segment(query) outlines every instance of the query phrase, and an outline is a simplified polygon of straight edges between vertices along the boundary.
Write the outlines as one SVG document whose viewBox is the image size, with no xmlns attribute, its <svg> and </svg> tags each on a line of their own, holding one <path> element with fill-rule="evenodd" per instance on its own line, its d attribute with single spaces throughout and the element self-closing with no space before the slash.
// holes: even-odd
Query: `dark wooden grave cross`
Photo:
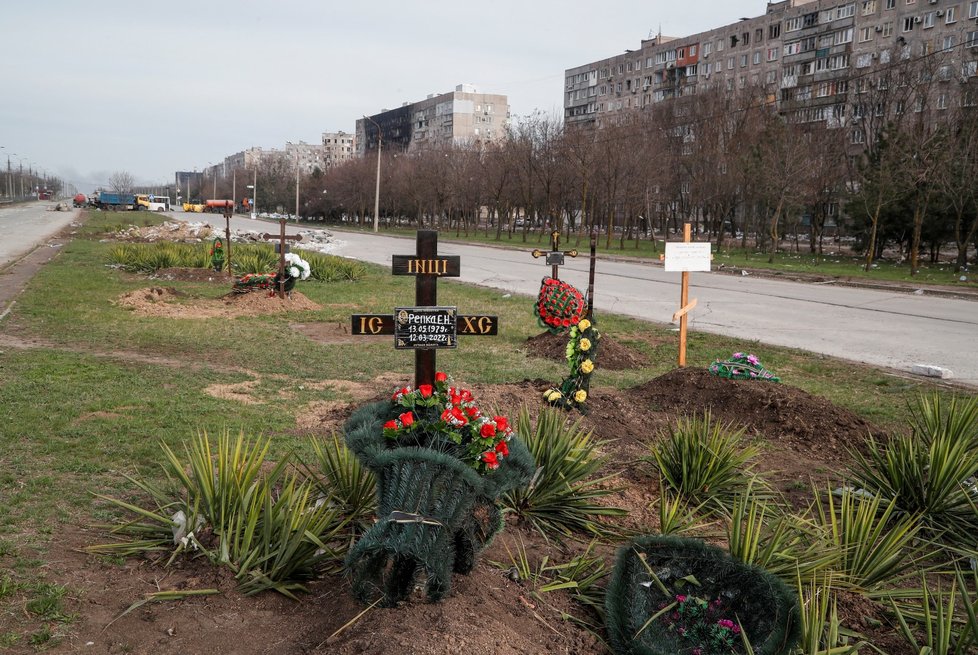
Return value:
<svg viewBox="0 0 978 655">
<path fill-rule="evenodd" d="M 225 203 L 224 216 L 226 220 L 226 228 L 225 233 L 226 237 L 225 241 L 226 261 L 228 276 L 232 277 L 231 246 L 230 225 L 230 221 L 233 211 L 233 201 L 229 201 Z"/>
<path fill-rule="evenodd" d="M 441 307 L 437 305 L 437 282 L 440 277 L 460 277 L 460 257 L 437 254 L 437 230 L 418 230 L 416 242 L 416 255 L 392 255 L 392 275 L 414 275 L 416 280 L 415 307 L 396 307 L 393 314 L 356 314 L 352 316 L 351 333 L 355 335 L 395 335 L 395 349 L 413 349 L 415 353 L 415 387 L 425 384 L 433 384 L 436 370 L 436 351 L 440 348 L 456 348 L 458 335 L 490 336 L 498 334 L 498 320 L 496 316 L 480 315 L 458 315 L 456 307 Z"/>
<path fill-rule="evenodd" d="M 545 252 L 535 248 L 531 253 L 534 258 L 538 258 L 545 255 L 546 257 L 546 263 L 552 266 L 552 279 L 558 279 L 559 266 L 564 264 L 564 256 L 577 257 L 578 251 L 574 249 L 567 251 L 559 251 L 560 232 L 556 230 L 551 233 L 551 251 Z"/>
<path fill-rule="evenodd" d="M 278 290 L 280 298 L 285 298 L 285 254 L 290 250 L 287 241 L 301 241 L 301 235 L 286 235 L 286 219 L 279 219 L 280 227 L 280 233 L 276 235 L 265 233 L 261 235 L 264 240 L 277 240 L 280 242 L 275 246 L 280 255 L 278 273 Z"/>
</svg>

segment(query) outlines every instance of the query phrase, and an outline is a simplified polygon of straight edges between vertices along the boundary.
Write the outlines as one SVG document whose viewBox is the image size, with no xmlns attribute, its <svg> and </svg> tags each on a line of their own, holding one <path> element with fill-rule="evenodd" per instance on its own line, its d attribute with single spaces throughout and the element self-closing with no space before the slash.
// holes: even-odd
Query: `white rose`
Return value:
<svg viewBox="0 0 978 655">
<path fill-rule="evenodd" d="M 300 274 L 299 270 L 296 266 L 291 266 L 288 271 L 290 276 L 294 278 L 298 278 Z"/>
</svg>

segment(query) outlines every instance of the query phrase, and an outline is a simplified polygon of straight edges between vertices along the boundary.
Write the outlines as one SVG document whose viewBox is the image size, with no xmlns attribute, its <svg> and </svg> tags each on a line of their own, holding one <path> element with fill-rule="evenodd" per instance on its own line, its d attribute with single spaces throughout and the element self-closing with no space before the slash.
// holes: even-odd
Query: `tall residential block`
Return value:
<svg viewBox="0 0 978 655">
<path fill-rule="evenodd" d="M 453 92 L 429 95 L 426 99 L 412 103 L 405 102 L 401 107 L 356 120 L 356 144 L 359 157 L 376 150 L 379 132 L 382 149 L 408 151 L 436 147 L 493 142 L 503 138 L 509 118 L 508 99 L 506 95 L 481 93 L 473 85 L 459 84 Z"/>
<path fill-rule="evenodd" d="M 978 103 L 973 86 L 978 60 L 978 0 L 787 0 L 767 4 L 765 14 L 684 37 L 657 36 L 642 41 L 637 49 L 565 70 L 564 114 L 568 126 L 601 126 L 665 100 L 712 90 L 736 91 L 749 88 L 762 94 L 792 121 L 825 121 L 828 127 L 845 125 L 852 116 L 852 97 L 861 90 L 859 82 L 882 68 L 914 59 L 931 65 L 934 84 L 948 84 L 947 90 L 935 89 L 934 106 L 940 111 L 956 93 L 964 105 Z"/>
</svg>

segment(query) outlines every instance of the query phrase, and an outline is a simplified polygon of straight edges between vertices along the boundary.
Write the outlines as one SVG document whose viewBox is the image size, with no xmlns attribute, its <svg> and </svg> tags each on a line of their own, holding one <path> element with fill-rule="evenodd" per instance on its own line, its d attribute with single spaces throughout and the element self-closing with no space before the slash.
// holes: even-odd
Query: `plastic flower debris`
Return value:
<svg viewBox="0 0 978 655">
<path fill-rule="evenodd" d="M 709 366 L 709 372 L 714 375 L 730 379 L 763 380 L 779 382 L 780 378 L 764 367 L 757 356 L 750 353 L 736 352 L 726 361 L 716 360 Z"/>
</svg>

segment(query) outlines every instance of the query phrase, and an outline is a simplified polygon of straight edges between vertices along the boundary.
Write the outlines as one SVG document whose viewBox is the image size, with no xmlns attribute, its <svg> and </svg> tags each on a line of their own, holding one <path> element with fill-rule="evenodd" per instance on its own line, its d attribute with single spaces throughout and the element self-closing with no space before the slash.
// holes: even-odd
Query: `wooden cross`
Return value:
<svg viewBox="0 0 978 655">
<path fill-rule="evenodd" d="M 688 296 L 690 271 L 710 271 L 710 243 L 691 243 L 691 227 L 689 223 L 685 223 L 683 233 L 683 243 L 666 243 L 666 251 L 662 258 L 665 262 L 665 271 L 682 271 L 681 290 L 681 305 L 679 310 L 673 314 L 672 321 L 680 320 L 680 336 L 678 362 L 680 368 L 686 366 L 687 329 L 688 314 L 697 304 L 697 299 L 690 300 Z"/>
<path fill-rule="evenodd" d="M 233 201 L 228 201 L 225 206 L 224 212 L 224 216 L 226 220 L 226 237 L 225 241 L 227 273 L 230 278 L 233 274 L 231 264 L 231 247 L 230 224 L 230 220 L 233 210 Z"/>
<path fill-rule="evenodd" d="M 280 253 L 278 275 L 279 297 L 285 299 L 285 255 L 288 250 L 288 246 L 287 241 L 294 241 L 298 242 L 302 239 L 301 235 L 286 235 L 286 219 L 279 219 L 280 227 L 280 233 L 276 235 L 265 233 L 261 235 L 264 240 L 277 240 L 280 242 L 276 246 Z"/>
<path fill-rule="evenodd" d="M 456 307 L 437 306 L 437 282 L 439 277 L 460 277 L 460 256 L 437 255 L 437 230 L 418 230 L 415 255 L 392 255 L 392 275 L 414 275 L 416 280 L 415 307 L 396 307 L 393 314 L 356 314 L 351 317 L 351 333 L 355 335 L 395 335 L 395 349 L 413 349 L 415 353 L 415 386 L 434 383 L 437 348 L 456 348 L 458 335 L 490 336 L 498 334 L 498 320 L 496 316 L 480 315 L 458 315 Z"/>
<path fill-rule="evenodd" d="M 564 256 L 577 257 L 578 251 L 574 249 L 567 251 L 560 251 L 559 246 L 560 232 L 555 230 L 551 234 L 551 251 L 545 252 L 535 248 L 531 253 L 534 259 L 546 255 L 546 263 L 552 266 L 552 279 L 559 279 L 558 274 L 558 267 L 564 264 Z"/>
</svg>

